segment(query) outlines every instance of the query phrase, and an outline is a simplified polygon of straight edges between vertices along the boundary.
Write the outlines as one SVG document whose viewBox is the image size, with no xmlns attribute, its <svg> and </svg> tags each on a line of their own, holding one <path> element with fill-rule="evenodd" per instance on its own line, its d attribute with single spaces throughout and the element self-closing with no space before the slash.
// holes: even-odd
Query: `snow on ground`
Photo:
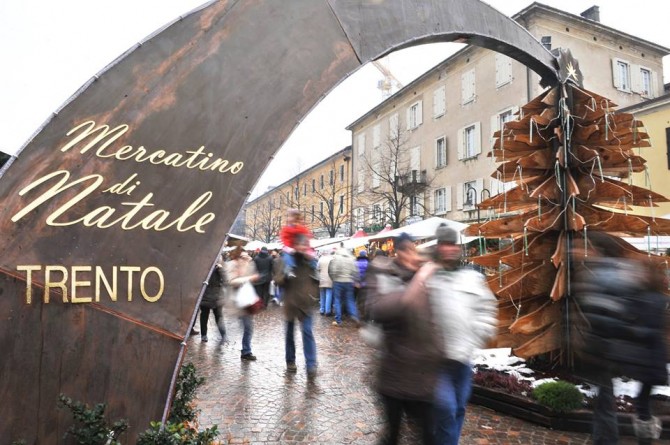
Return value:
<svg viewBox="0 0 670 445">
<path fill-rule="evenodd" d="M 555 378 L 536 379 L 533 375 L 534 371 L 526 366 L 525 360 L 512 355 L 511 348 L 493 348 L 478 350 L 473 361 L 473 365 L 485 366 L 490 369 L 500 371 L 515 376 L 520 380 L 527 381 L 534 387 L 546 382 L 556 380 Z M 614 392 L 616 396 L 625 396 L 636 397 L 639 391 L 641 384 L 637 381 L 625 378 L 613 378 Z M 577 385 L 581 392 L 586 396 L 595 396 L 597 393 L 597 388 L 584 383 L 584 385 Z M 670 386 L 655 386 L 652 391 L 652 394 L 658 394 L 670 397 Z M 668 370 L 670 374 L 670 364 L 668 364 Z"/>
</svg>

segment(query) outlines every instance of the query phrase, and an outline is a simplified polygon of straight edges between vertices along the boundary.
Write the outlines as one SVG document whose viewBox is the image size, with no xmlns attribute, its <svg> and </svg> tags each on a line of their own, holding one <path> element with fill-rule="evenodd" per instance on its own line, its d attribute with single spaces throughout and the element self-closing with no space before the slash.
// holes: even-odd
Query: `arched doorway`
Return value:
<svg viewBox="0 0 670 445">
<path fill-rule="evenodd" d="M 403 47 L 438 41 L 463 41 L 502 52 L 536 70 L 548 85 L 556 81 L 555 59 L 521 27 L 485 3 L 461 0 L 415 3 L 400 0 L 359 2 L 298 0 L 289 2 L 212 2 L 180 19 L 119 58 L 88 83 L 43 126 L 0 180 L 0 225 L 3 235 L 0 311 L 12 317 L 3 327 L 2 346 L 8 358 L 0 392 L 4 398 L 0 436 L 56 444 L 69 419 L 54 408 L 59 392 L 89 403 L 106 401 L 111 417 L 130 418 L 136 433 L 165 412 L 167 395 L 183 357 L 184 341 L 206 274 L 241 204 L 276 151 L 305 115 L 339 82 L 366 63 Z M 157 395 L 132 404 L 138 393 Z"/>
</svg>

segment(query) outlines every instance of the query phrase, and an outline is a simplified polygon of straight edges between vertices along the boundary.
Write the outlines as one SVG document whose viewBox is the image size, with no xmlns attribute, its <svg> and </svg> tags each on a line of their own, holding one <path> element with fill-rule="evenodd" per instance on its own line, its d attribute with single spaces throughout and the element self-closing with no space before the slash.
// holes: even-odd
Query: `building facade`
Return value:
<svg viewBox="0 0 670 445">
<path fill-rule="evenodd" d="M 408 181 L 417 186 L 398 190 L 412 194 L 403 210 L 405 220 L 433 215 L 469 222 L 490 216 L 475 210 L 478 203 L 513 186 L 518 177 L 492 174 L 498 166 L 488 155 L 493 142 L 492 134 L 506 121 L 515 119 L 520 107 L 542 92 L 538 76 L 523 65 L 501 54 L 468 45 L 427 72 L 348 126 L 352 134 L 353 160 L 353 225 L 364 227 L 382 226 L 392 210 L 380 191 Z M 662 57 L 670 53 L 667 48 L 618 31 L 600 23 L 597 6 L 577 16 L 536 2 L 513 17 L 549 49 L 568 48 L 579 62 L 585 88 L 609 98 L 622 107 L 645 103 L 663 94 Z"/>
<path fill-rule="evenodd" d="M 351 147 L 347 147 L 293 177 L 246 204 L 243 209 L 244 233 L 250 239 L 269 242 L 277 239 L 281 226 L 286 223 L 286 217 L 288 209 L 299 209 L 302 213 L 304 222 L 312 231 L 316 238 L 328 238 L 351 233 L 350 221 L 351 197 Z"/>
<path fill-rule="evenodd" d="M 649 135 L 651 144 L 651 148 L 642 148 L 640 155 L 646 159 L 647 172 L 635 173 L 631 182 L 635 185 L 649 189 L 670 199 L 670 94 L 666 94 L 657 98 L 621 109 L 621 111 L 634 114 L 635 118 L 644 122 L 644 128 Z M 649 207 L 634 208 L 634 212 L 648 216 L 653 216 L 657 217 L 670 215 L 670 203 L 658 203 L 650 202 Z"/>
</svg>

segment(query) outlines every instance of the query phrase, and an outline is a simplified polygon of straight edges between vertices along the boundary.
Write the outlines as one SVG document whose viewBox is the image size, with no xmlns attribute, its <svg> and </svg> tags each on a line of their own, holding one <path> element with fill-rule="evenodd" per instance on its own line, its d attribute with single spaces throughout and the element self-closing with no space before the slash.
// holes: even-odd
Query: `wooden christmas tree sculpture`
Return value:
<svg viewBox="0 0 670 445">
<path fill-rule="evenodd" d="M 668 199 L 647 189 L 632 184 L 633 172 L 645 172 L 645 160 L 638 154 L 639 148 L 650 147 L 649 138 L 641 122 L 628 113 L 615 113 L 615 105 L 608 99 L 578 87 L 575 82 L 563 82 L 523 106 L 516 121 L 506 123 L 497 134 L 491 155 L 501 164 L 492 176 L 505 182 L 516 181 L 516 188 L 483 201 L 479 208 L 493 209 L 499 214 L 515 214 L 469 226 L 465 234 L 487 238 L 513 239 L 510 247 L 474 258 L 476 264 L 497 269 L 497 275 L 489 277 L 489 284 L 499 301 L 499 320 L 498 347 L 511 347 L 516 355 L 525 358 L 548 353 L 565 365 L 571 363 L 570 340 L 574 327 L 570 318 L 576 304 L 570 293 L 570 275 L 575 259 L 570 250 L 577 245 L 585 246 L 584 252 L 588 252 L 588 236 L 591 231 L 604 231 L 616 236 L 649 236 L 670 234 L 670 220 L 629 214 L 632 206 L 653 206 Z M 648 254 L 619 239 L 629 256 L 648 260 Z M 653 261 L 664 262 L 663 257 L 652 257 Z"/>
</svg>

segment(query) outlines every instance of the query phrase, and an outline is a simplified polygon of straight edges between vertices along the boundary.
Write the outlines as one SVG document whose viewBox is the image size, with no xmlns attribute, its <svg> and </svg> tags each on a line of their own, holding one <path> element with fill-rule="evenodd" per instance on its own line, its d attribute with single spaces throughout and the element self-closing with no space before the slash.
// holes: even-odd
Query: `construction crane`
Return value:
<svg viewBox="0 0 670 445">
<path fill-rule="evenodd" d="M 379 80 L 376 87 L 382 91 L 382 98 L 385 99 L 391 96 L 394 88 L 397 90 L 401 89 L 403 86 L 391 72 L 387 67 L 378 60 L 372 62 L 375 67 L 379 70 L 384 77 L 384 80 Z"/>
</svg>

